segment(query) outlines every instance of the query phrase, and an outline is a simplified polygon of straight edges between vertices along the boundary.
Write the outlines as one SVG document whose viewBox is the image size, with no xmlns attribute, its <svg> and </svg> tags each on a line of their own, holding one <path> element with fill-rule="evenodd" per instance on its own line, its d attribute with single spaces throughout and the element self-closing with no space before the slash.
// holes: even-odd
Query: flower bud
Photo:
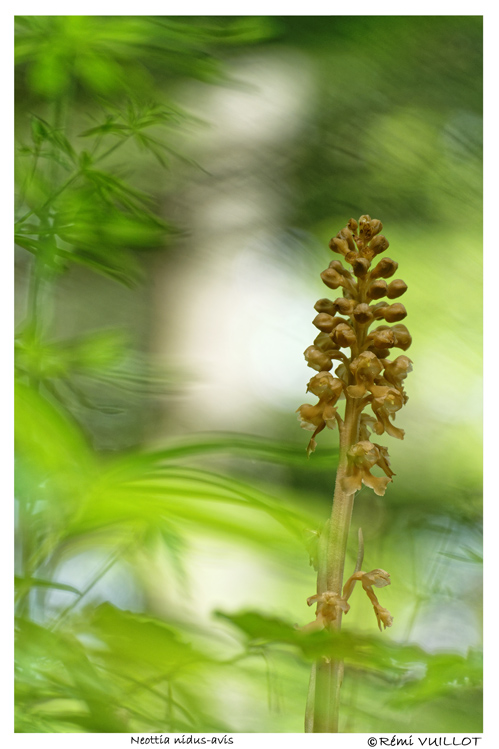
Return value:
<svg viewBox="0 0 499 749">
<path fill-rule="evenodd" d="M 318 300 L 314 306 L 314 309 L 319 313 L 325 313 L 329 315 L 334 316 L 336 312 L 336 307 L 335 303 L 330 300 L 326 298 L 321 298 L 323 299 Z"/>
<path fill-rule="evenodd" d="M 314 339 L 314 346 L 318 349 L 332 358 L 332 353 L 337 351 L 328 334 L 322 332 Z"/>
<path fill-rule="evenodd" d="M 356 257 L 352 262 L 352 268 L 355 276 L 360 277 L 364 277 L 367 273 L 370 266 L 370 262 L 367 258 L 363 257 Z"/>
<path fill-rule="evenodd" d="M 351 299 L 347 299 L 343 297 L 338 297 L 334 302 L 334 304 L 336 311 L 343 315 L 351 315 L 356 305 L 355 301 Z"/>
<path fill-rule="evenodd" d="M 383 349 L 390 348 L 397 344 L 395 334 L 392 329 L 387 326 L 380 326 L 369 334 L 368 338 L 372 340 L 373 344 L 376 348 Z"/>
<path fill-rule="evenodd" d="M 358 227 L 358 223 L 355 219 L 351 218 L 348 222 L 348 224 L 347 225 L 354 234 L 357 232 Z"/>
<path fill-rule="evenodd" d="M 362 303 L 355 307 L 353 314 L 356 321 L 361 324 L 365 324 L 373 319 L 373 314 L 368 304 Z"/>
<path fill-rule="evenodd" d="M 319 398 L 337 401 L 343 391 L 343 384 L 341 380 L 335 378 L 328 372 L 324 371 L 312 377 L 307 386 L 307 392 L 311 392 Z"/>
<path fill-rule="evenodd" d="M 341 239 L 345 239 L 346 240 L 351 251 L 356 251 L 356 246 L 353 237 L 352 232 L 347 225 L 341 230 L 337 236 Z"/>
<path fill-rule="evenodd" d="M 384 251 L 389 247 L 389 243 L 387 239 L 382 235 L 378 235 L 372 239 L 369 245 L 369 248 L 374 255 L 376 255 Z"/>
<path fill-rule="evenodd" d="M 348 324 L 344 322 L 336 326 L 331 336 L 332 341 L 337 344 L 340 348 L 349 347 L 353 346 L 357 341 L 355 333 L 352 328 Z"/>
<path fill-rule="evenodd" d="M 372 313 L 375 320 L 382 319 L 384 318 L 383 309 L 389 306 L 387 302 L 380 302 L 375 305 L 370 307 L 370 309 Z"/>
<path fill-rule="evenodd" d="M 349 251 L 345 256 L 345 261 L 349 263 L 349 264 L 353 264 L 358 257 L 359 257 L 359 253 L 356 251 Z"/>
<path fill-rule="evenodd" d="M 398 388 L 402 388 L 403 384 L 403 380 L 407 377 L 408 373 L 412 371 L 412 362 L 406 355 L 399 355 L 393 362 L 385 361 L 384 364 L 384 371 L 383 376 L 390 384 L 394 385 Z"/>
<path fill-rule="evenodd" d="M 342 276 L 335 270 L 328 268 L 320 274 L 322 279 L 326 286 L 332 289 L 336 289 L 344 283 Z"/>
<path fill-rule="evenodd" d="M 315 346 L 310 346 L 304 351 L 304 356 L 309 366 L 319 372 L 324 371 L 328 371 L 332 369 L 332 359 Z"/>
<path fill-rule="evenodd" d="M 377 348 L 377 347 L 373 345 L 369 347 L 369 350 L 373 352 L 379 360 L 386 359 L 390 354 L 390 353 L 389 349 L 385 348 Z"/>
<path fill-rule="evenodd" d="M 329 243 L 329 247 L 332 251 L 342 255 L 346 255 L 350 248 L 346 239 L 338 237 L 332 237 Z"/>
<path fill-rule="evenodd" d="M 372 219 L 370 223 L 371 234 L 373 237 L 378 234 L 382 230 L 383 226 L 383 225 L 380 221 L 376 219 Z"/>
<path fill-rule="evenodd" d="M 320 313 L 314 318 L 313 323 L 319 330 L 325 333 L 331 333 L 336 326 L 339 322 L 343 322 L 342 318 L 335 318 L 330 315 L 326 313 Z"/>
<path fill-rule="evenodd" d="M 341 275 L 347 278 L 351 279 L 352 277 L 351 272 L 345 268 L 339 260 L 334 260 L 330 262 L 328 267 L 337 271 Z"/>
<path fill-rule="evenodd" d="M 368 299 L 378 299 L 386 295 L 387 291 L 387 286 L 386 281 L 379 279 L 371 283 L 368 289 L 367 294 Z"/>
<path fill-rule="evenodd" d="M 399 279 L 394 279 L 388 286 L 387 293 L 388 299 L 394 299 L 399 297 L 404 294 L 408 287 L 403 280 Z"/>
<path fill-rule="evenodd" d="M 397 322 L 403 319 L 407 316 L 407 312 L 404 306 L 400 303 L 396 303 L 383 308 L 383 315 L 384 319 L 388 322 Z"/>
<path fill-rule="evenodd" d="M 398 267 L 398 263 L 389 258 L 385 257 L 379 261 L 379 262 L 371 272 L 369 277 L 373 280 L 377 278 L 388 278 L 392 276 L 396 271 Z"/>
<path fill-rule="evenodd" d="M 405 351 L 409 348 L 412 342 L 412 338 L 408 330 L 405 325 L 401 324 L 397 324 L 392 327 L 391 330 L 396 337 L 396 341 L 395 346 Z"/>
</svg>

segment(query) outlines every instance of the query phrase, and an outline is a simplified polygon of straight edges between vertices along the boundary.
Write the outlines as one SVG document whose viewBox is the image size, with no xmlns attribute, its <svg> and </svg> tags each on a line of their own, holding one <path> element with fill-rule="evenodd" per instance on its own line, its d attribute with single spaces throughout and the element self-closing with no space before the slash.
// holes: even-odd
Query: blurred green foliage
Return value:
<svg viewBox="0 0 499 749">
<path fill-rule="evenodd" d="M 236 731 L 302 731 L 310 661 L 333 646 L 346 660 L 342 731 L 481 731 L 480 583 L 481 449 L 474 416 L 466 415 L 468 384 L 480 366 L 481 78 L 481 19 L 477 17 L 259 17 L 18 16 L 16 42 L 16 226 L 22 306 L 16 337 L 16 730 L 22 732 Z M 410 319 L 415 367 L 405 444 L 394 448 L 397 477 L 383 501 L 364 490 L 356 500 L 354 524 L 364 527 L 367 562 L 393 571 L 386 604 L 395 615 L 394 631 L 378 635 L 369 606 L 359 595 L 340 638 L 332 644 L 320 634 L 304 636 L 293 625 L 313 617 L 303 603 L 314 587 L 314 544 L 330 503 L 336 451 L 323 447 L 306 463 L 303 437 L 288 415 L 268 407 L 263 438 L 234 431 L 176 435 L 173 415 L 170 436 L 152 447 L 147 427 L 155 421 L 159 398 L 181 394 L 185 373 L 153 361 L 136 331 L 114 324 L 117 305 L 135 312 L 130 295 L 149 289 L 150 259 L 161 251 L 177 262 L 176 245 L 187 231 L 164 210 L 170 193 L 204 169 L 197 148 L 178 148 L 184 132 L 195 141 L 202 121 L 178 103 L 185 88 L 210 84 L 237 88 L 237 61 L 297 50 L 309 63 L 319 103 L 306 112 L 304 130 L 289 159 L 287 184 L 275 184 L 291 200 L 294 225 L 321 240 L 320 253 L 307 241 L 295 245 L 312 266 L 335 230 L 366 210 L 383 220 L 410 289 Z M 231 610 L 200 598 L 198 550 L 221 557 L 232 574 Z M 87 331 L 73 310 L 65 281 L 80 273 L 81 284 L 96 290 L 85 313 L 99 321 Z M 167 187 L 147 176 L 164 171 Z"/>
</svg>

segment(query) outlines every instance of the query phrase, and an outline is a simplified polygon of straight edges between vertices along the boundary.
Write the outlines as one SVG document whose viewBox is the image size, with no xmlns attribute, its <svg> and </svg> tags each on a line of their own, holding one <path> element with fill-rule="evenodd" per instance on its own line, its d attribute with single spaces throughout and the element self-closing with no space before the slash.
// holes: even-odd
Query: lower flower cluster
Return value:
<svg viewBox="0 0 499 749">
<path fill-rule="evenodd" d="M 301 629 L 308 632 L 323 629 L 329 629 L 338 616 L 339 610 L 347 614 L 350 609 L 348 600 L 353 591 L 356 582 L 360 581 L 373 606 L 379 628 L 380 629 L 392 626 L 393 618 L 388 610 L 381 606 L 374 592 L 373 587 L 381 588 L 390 585 L 390 574 L 383 569 L 376 569 L 369 572 L 357 571 L 348 579 L 343 589 L 342 595 L 329 591 L 311 596 L 306 600 L 309 606 L 317 603 L 316 619 Z"/>
</svg>

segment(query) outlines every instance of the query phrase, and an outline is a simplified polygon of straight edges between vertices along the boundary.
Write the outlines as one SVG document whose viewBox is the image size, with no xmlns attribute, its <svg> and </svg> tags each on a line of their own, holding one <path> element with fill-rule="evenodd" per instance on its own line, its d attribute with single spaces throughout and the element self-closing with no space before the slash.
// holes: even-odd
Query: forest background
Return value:
<svg viewBox="0 0 499 749">
<path fill-rule="evenodd" d="M 31 16 L 17 18 L 16 51 L 16 703 L 18 732 L 301 731 L 313 648 L 303 645 L 293 627 L 311 620 L 305 599 L 314 592 L 313 539 L 332 501 L 337 434 L 327 434 L 309 461 L 295 415 L 310 375 L 301 354 L 311 341 L 314 301 L 324 294 L 319 275 L 331 258 L 327 243 L 349 218 L 366 212 L 381 220 L 409 290 L 406 295 L 414 368 L 407 386 L 410 399 L 400 419 L 406 439 L 389 447 L 396 476 L 383 499 L 364 488 L 356 500 L 353 525 L 363 527 L 367 565 L 389 569 L 393 581 L 383 600 L 394 616 L 394 627 L 379 635 L 368 602 L 359 598 L 345 622 L 358 647 L 350 653 L 343 693 L 343 732 L 481 731 L 481 209 L 482 23 L 480 17 L 262 17 Z"/>
</svg>

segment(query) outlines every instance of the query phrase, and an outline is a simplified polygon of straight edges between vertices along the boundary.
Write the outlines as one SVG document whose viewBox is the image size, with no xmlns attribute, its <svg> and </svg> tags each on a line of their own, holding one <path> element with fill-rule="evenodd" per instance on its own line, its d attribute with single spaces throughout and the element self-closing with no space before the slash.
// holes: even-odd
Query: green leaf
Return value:
<svg viewBox="0 0 499 749">
<path fill-rule="evenodd" d="M 296 465 L 297 460 L 302 460 L 305 466 L 306 448 L 290 443 L 286 443 L 255 436 L 232 433 L 216 432 L 208 434 L 197 434 L 191 437 L 178 438 L 172 445 L 144 456 L 145 463 L 153 460 L 157 462 L 174 460 L 212 453 L 236 455 L 249 460 L 257 459 L 272 462 L 292 465 Z M 336 456 L 338 451 L 336 447 L 332 452 L 314 455 L 314 465 L 331 467 L 332 456 Z M 134 460 L 141 461 L 140 454 Z"/>
<path fill-rule="evenodd" d="M 77 723 L 90 732 L 118 732 L 126 730 L 123 720 L 118 720 L 116 711 L 119 706 L 117 687 L 108 680 L 104 680 L 89 660 L 86 650 L 74 636 L 49 630 L 19 617 L 16 621 L 16 657 L 18 686 L 23 684 L 32 688 L 24 693 L 24 707 L 41 718 Z M 60 700 L 53 706 L 47 700 L 48 696 Z"/>
<path fill-rule="evenodd" d="M 178 632 L 171 626 L 153 616 L 124 611 L 106 603 L 97 607 L 91 616 L 90 623 L 92 635 L 100 640 L 106 647 L 106 651 L 99 650 L 99 657 L 121 670 L 139 669 L 139 672 L 160 672 L 166 679 L 173 675 L 177 675 L 181 669 L 195 667 L 201 664 L 211 662 L 210 658 L 184 641 Z"/>
<path fill-rule="evenodd" d="M 16 452 L 22 460 L 24 469 L 32 476 L 33 486 L 39 485 L 39 495 L 58 501 L 64 502 L 64 513 L 59 515 L 57 519 L 62 523 L 67 512 L 76 505 L 86 486 L 94 477 L 96 468 L 93 455 L 77 425 L 58 407 L 41 396 L 35 389 L 16 381 L 15 386 L 15 444 Z M 36 499 L 36 495 L 30 498 L 32 502 Z"/>
<path fill-rule="evenodd" d="M 254 612 L 231 614 L 216 611 L 216 616 L 229 622 L 243 633 L 250 644 L 262 646 L 290 646 L 310 661 L 322 656 L 344 659 L 347 664 L 365 671 L 378 672 L 398 686 L 397 691 L 390 696 L 393 705 L 430 701 L 440 696 L 453 693 L 462 688 L 480 687 L 481 681 L 481 653 L 471 650 L 466 657 L 453 653 L 429 653 L 416 646 L 395 643 L 380 635 L 367 636 L 344 629 L 339 632 L 327 632 L 323 630 L 311 633 L 305 633 L 281 619 Z"/>
</svg>

